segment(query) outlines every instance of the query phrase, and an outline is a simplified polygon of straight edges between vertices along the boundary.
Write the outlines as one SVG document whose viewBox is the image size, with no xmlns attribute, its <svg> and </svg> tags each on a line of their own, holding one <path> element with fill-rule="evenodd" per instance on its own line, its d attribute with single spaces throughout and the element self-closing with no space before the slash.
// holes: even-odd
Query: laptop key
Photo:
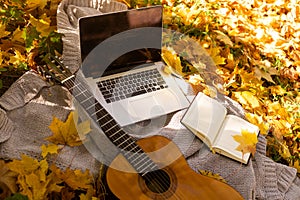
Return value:
<svg viewBox="0 0 300 200">
<path fill-rule="evenodd" d="M 148 92 L 144 89 L 142 90 L 140 90 L 131 94 L 131 96 L 135 96 L 140 95 Z"/>
<path fill-rule="evenodd" d="M 109 95 L 110 93 L 110 92 L 106 90 L 102 90 L 101 93 L 102 91 L 103 96 Z"/>
<path fill-rule="evenodd" d="M 108 98 L 112 97 L 112 94 L 106 94 L 108 95 L 103 95 L 104 97 L 104 99 L 108 99 Z"/>
</svg>

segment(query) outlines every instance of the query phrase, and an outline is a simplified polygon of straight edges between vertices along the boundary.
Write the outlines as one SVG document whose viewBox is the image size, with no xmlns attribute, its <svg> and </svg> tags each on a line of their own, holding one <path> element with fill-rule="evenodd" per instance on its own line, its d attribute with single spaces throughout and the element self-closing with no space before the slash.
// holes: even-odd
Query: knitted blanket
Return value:
<svg viewBox="0 0 300 200">
<path fill-rule="evenodd" d="M 296 177 L 296 169 L 274 162 L 266 156 L 266 139 L 260 135 L 256 153 L 247 165 L 243 165 L 226 157 L 214 154 L 198 139 L 180 123 L 184 110 L 171 115 L 155 118 L 146 123 L 138 123 L 124 128 L 136 139 L 151 135 L 163 135 L 174 141 L 182 152 L 191 168 L 197 172 L 201 170 L 206 170 L 220 175 L 246 199 L 284 199 L 295 200 L 300 199 L 300 180 Z M 20 158 L 20 154 L 26 154 L 39 159 L 41 145 L 47 143 L 44 139 L 52 134 L 48 127 L 54 115 L 61 120 L 65 120 L 70 111 L 74 109 L 71 94 L 62 86 L 51 86 L 33 72 L 28 72 L 15 82 L 4 95 L 0 97 L 0 158 L 13 159 Z M 80 55 L 78 33 L 78 17 L 126 9 L 124 5 L 118 2 L 101 0 L 62 0 L 57 13 L 58 31 L 64 34 L 63 42 L 64 46 L 63 56 L 65 64 L 74 72 L 80 67 Z M 76 147 L 65 147 L 56 160 L 56 164 L 62 168 L 70 167 L 84 170 L 89 169 L 94 175 L 98 174 L 100 163 L 110 162 L 118 152 L 116 148 L 110 144 L 100 129 L 93 123 L 89 144 Z M 240 105 L 225 96 L 219 95 L 218 100 L 227 108 L 229 113 L 243 117 L 244 111 Z M 189 86 L 185 86 L 187 96 L 191 94 Z M 162 121 L 168 123 L 162 126 Z"/>
</svg>

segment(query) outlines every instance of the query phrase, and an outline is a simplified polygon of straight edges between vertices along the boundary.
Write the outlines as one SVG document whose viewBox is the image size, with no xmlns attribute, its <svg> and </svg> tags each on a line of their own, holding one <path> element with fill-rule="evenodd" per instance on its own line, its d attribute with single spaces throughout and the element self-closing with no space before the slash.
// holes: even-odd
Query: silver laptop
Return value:
<svg viewBox="0 0 300 200">
<path fill-rule="evenodd" d="M 79 22 L 82 71 L 88 82 L 96 98 L 101 104 L 114 118 L 122 127 L 130 124 L 164 115 L 188 107 L 189 103 L 187 99 L 176 83 L 172 75 L 166 74 L 163 70 L 165 65 L 162 61 L 161 55 L 162 35 L 162 6 L 154 6 L 145 8 L 122 11 L 87 17 L 80 18 Z"/>
</svg>

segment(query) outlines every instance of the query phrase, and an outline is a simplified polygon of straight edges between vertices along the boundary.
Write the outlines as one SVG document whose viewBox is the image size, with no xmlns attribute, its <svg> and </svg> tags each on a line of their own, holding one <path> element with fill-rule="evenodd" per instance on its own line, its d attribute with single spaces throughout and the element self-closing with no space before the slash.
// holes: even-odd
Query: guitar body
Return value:
<svg viewBox="0 0 300 200">
<path fill-rule="evenodd" d="M 121 154 L 114 159 L 107 171 L 106 177 L 109 188 L 118 198 L 123 200 L 142 199 L 201 199 L 207 200 L 214 199 L 222 199 L 239 200 L 243 198 L 238 192 L 228 185 L 224 183 L 208 177 L 198 174 L 189 167 L 185 159 L 176 145 L 168 139 L 162 136 L 154 136 L 140 140 L 136 142 L 160 168 L 165 176 L 167 173 L 166 183 L 157 184 L 153 186 L 151 183 L 145 181 L 134 169 Z M 154 187 L 163 188 L 165 189 L 158 190 Z"/>
</svg>

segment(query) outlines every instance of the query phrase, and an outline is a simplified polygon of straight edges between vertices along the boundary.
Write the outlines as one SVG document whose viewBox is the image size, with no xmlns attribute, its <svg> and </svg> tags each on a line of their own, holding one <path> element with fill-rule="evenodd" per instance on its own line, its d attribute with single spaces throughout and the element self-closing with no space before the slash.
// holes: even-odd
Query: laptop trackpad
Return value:
<svg viewBox="0 0 300 200">
<path fill-rule="evenodd" d="M 154 117 L 152 116 L 157 116 L 162 114 L 164 111 L 163 107 L 156 101 L 155 97 L 149 96 L 147 97 L 138 99 L 130 100 L 130 104 L 136 115 L 137 116 L 147 119 Z"/>
</svg>

